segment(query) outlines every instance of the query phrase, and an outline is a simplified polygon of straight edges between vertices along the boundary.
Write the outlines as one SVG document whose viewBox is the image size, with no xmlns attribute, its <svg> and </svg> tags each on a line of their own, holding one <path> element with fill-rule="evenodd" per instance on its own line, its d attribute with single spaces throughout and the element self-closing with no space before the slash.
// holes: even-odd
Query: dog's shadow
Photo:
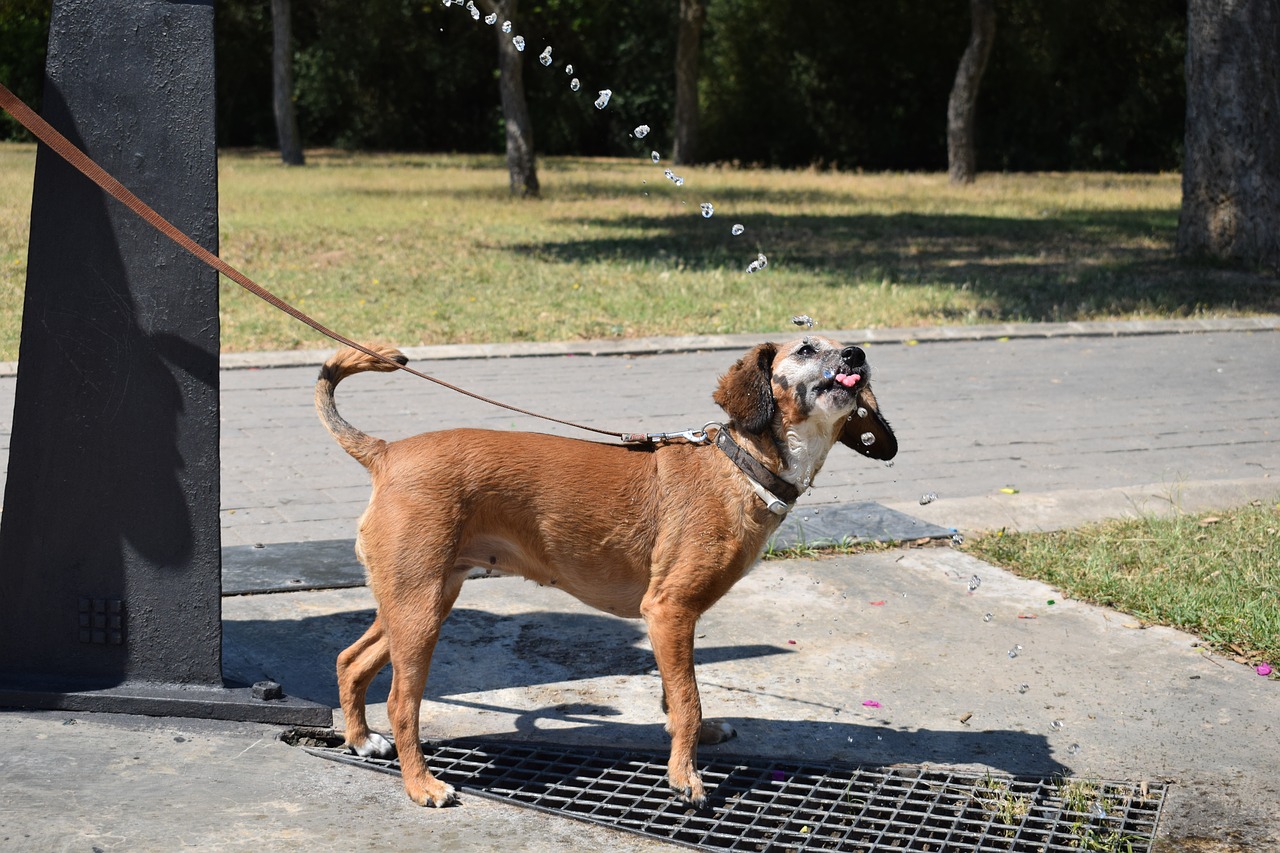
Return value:
<svg viewBox="0 0 1280 853">
<path fill-rule="evenodd" d="M 484 740 L 545 740 L 563 737 L 568 744 L 623 747 L 660 752 L 668 747 L 655 683 L 651 723 L 638 724 L 617 719 L 625 715 L 606 700 L 596 702 L 571 699 L 531 709 L 505 706 L 483 694 L 600 678 L 638 676 L 657 671 L 641 623 L 588 612 L 535 612 L 508 616 L 457 607 L 449 618 L 434 657 L 425 697 L 436 702 L 514 718 L 511 730 L 487 732 Z M 926 729 L 902 730 L 864 719 L 842 723 L 829 707 L 819 720 L 741 716 L 724 718 L 741 736 L 717 747 L 704 747 L 707 757 L 723 754 L 785 755 L 792 759 L 865 764 L 982 764 L 1016 775 L 1065 773 L 1069 768 L 1053 759 L 1046 737 L 1014 730 L 935 731 Z M 284 620 L 228 620 L 224 622 L 224 668 L 229 680 L 249 683 L 266 677 L 280 682 L 291 695 L 336 707 L 338 700 L 333 663 L 338 653 L 362 634 L 375 616 L 371 609 Z M 698 665 L 778 656 L 771 666 L 784 666 L 789 647 L 763 644 L 697 647 Z M 368 690 L 368 703 L 384 703 L 390 686 L 390 667 L 380 673 Z"/>
</svg>

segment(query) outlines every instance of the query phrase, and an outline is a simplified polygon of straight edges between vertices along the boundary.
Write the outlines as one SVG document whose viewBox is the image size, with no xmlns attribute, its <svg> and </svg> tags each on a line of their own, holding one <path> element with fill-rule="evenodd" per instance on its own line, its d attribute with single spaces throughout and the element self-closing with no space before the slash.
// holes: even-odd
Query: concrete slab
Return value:
<svg viewBox="0 0 1280 853">
<path fill-rule="evenodd" d="M 1161 831 L 1168 836 L 1236 837 L 1262 844 L 1280 843 L 1280 822 L 1273 813 L 1280 786 L 1270 768 L 1280 763 L 1280 739 L 1276 738 L 1275 683 L 1204 651 L 1189 634 L 1163 628 L 1142 629 L 1132 617 L 1064 599 L 1060 591 L 1012 575 L 950 548 L 922 548 L 819 560 L 766 561 L 700 622 L 699 677 L 706 714 L 730 722 L 741 736 L 719 750 L 879 765 L 906 763 L 985 768 L 1017 774 L 1055 774 L 1172 782 Z M 483 737 L 664 749 L 659 686 L 642 623 L 614 619 L 583 607 L 560 592 L 511 578 L 469 581 L 440 641 L 423 708 L 424 737 Z M 304 698 L 337 704 L 331 663 L 338 649 L 357 638 L 373 615 L 373 602 L 364 589 L 228 599 L 227 665 L 239 678 L 284 678 Z M 386 673 L 371 688 L 374 724 L 385 726 Z"/>
</svg>

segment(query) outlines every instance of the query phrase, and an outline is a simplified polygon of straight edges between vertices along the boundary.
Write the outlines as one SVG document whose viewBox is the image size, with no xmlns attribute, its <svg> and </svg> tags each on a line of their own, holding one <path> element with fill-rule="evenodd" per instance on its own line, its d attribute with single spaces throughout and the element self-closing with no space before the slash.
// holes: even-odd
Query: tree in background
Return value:
<svg viewBox="0 0 1280 853">
<path fill-rule="evenodd" d="M 679 11 L 675 67 L 675 129 L 673 151 L 673 159 L 678 164 L 690 164 L 696 162 L 699 115 L 699 45 L 706 12 L 704 0 L 679 0 Z"/>
<path fill-rule="evenodd" d="M 1274 0 L 1190 0 L 1188 7 L 1188 41 L 1186 57 L 1187 96 L 1182 204 L 1176 251 L 1183 257 L 1205 257 L 1280 270 L 1280 10 Z"/>
<path fill-rule="evenodd" d="M 272 65 L 273 106 L 279 147 L 282 160 L 286 165 L 301 166 L 305 161 L 298 126 L 294 101 L 291 15 L 290 0 L 271 0 L 272 28 L 273 32 Z"/>
<path fill-rule="evenodd" d="M 499 22 L 495 27 L 498 45 L 499 83 L 505 131 L 509 186 L 512 194 L 528 198 L 537 198 L 540 193 L 533 139 L 533 131 L 524 90 L 522 53 L 514 46 L 513 37 L 519 33 L 515 28 L 510 34 L 502 32 L 502 21 L 516 21 L 518 0 L 480 0 L 479 6 L 488 14 L 497 14 Z"/>
<path fill-rule="evenodd" d="M 969 4 L 952 0 L 883 0 L 877 3 L 815 3 L 810 0 L 705 0 L 706 18 L 699 44 L 697 159 L 787 167 L 818 166 L 875 170 L 935 170 L 947 167 L 945 112 L 970 31 Z M 999 24 L 975 114 L 982 138 L 975 165 L 980 170 L 1173 170 L 1182 164 L 1187 107 L 1183 84 L 1189 0 L 1071 0 L 999 0 Z M 295 102 L 300 133 L 309 145 L 369 150 L 503 152 L 506 130 L 499 88 L 493 84 L 493 28 L 472 19 L 463 6 L 432 0 L 362 3 L 345 0 L 310 0 L 292 5 Z M 522 5 L 521 27 L 533 53 L 553 44 L 557 66 L 530 65 L 523 79 L 538 154 L 645 157 L 651 148 L 670 156 L 676 127 L 673 82 L 680 2 L 539 0 Z M 279 142 L 273 116 L 271 7 L 260 0 L 218 0 L 218 143 L 274 148 Z M 39 95 L 48 12 L 48 0 L 0 0 L 0 69 L 9 88 L 25 97 Z M 594 91 L 608 87 L 615 92 L 607 110 L 593 109 Z M 563 64 L 571 61 L 583 86 L 571 94 Z M 628 133 L 641 122 L 655 129 L 641 142 Z M 17 133 L 0 120 L 0 137 Z"/>
<path fill-rule="evenodd" d="M 958 66 L 947 109 L 947 140 L 948 172 L 951 184 L 973 183 L 977 172 L 976 129 L 977 100 L 981 83 L 995 39 L 995 17 L 994 0 L 970 0 L 971 28 L 969 41 Z"/>
</svg>

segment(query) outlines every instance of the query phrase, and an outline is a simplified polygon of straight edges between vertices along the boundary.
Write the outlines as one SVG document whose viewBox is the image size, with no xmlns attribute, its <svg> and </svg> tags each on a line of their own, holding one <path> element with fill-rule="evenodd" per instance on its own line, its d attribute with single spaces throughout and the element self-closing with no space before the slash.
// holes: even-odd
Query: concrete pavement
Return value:
<svg viewBox="0 0 1280 853">
<path fill-rule="evenodd" d="M 947 548 L 925 548 L 810 561 L 769 561 L 758 568 L 700 623 L 700 681 L 708 715 L 729 720 L 741 735 L 721 750 L 878 764 L 928 763 L 1172 782 L 1160 830 L 1167 843 L 1206 839 L 1224 849 L 1272 849 L 1280 843 L 1276 682 L 1202 651 L 1190 636 L 1076 602 Z M 1122 514 L 1235 505 L 1280 497 L 1279 319 L 852 332 L 836 335 L 868 346 L 878 396 L 903 448 L 893 468 L 837 451 L 797 513 L 850 501 L 875 501 L 961 532 L 998 528 L 1049 529 Z M 657 850 L 667 846 L 468 797 L 461 808 L 432 813 L 411 807 L 392 778 L 320 761 L 274 740 L 278 727 L 182 720 L 0 711 L 0 728 L 12 746 L 0 761 L 0 848 L 26 850 L 274 849 Z M 424 709 L 424 736 L 484 736 L 664 748 L 656 680 L 641 624 L 604 617 L 555 592 L 507 579 L 470 582 L 442 638 Z M 226 547 L 301 547 L 349 538 L 368 494 L 365 473 L 324 434 L 311 407 L 311 387 L 320 355 L 305 366 L 264 368 L 290 357 L 231 358 L 222 378 L 222 531 Z M 427 350 L 419 368 L 480 393 L 607 429 L 671 430 L 699 425 L 718 416 L 709 398 L 717 376 L 758 337 L 660 342 L 597 356 L 617 344 L 480 352 Z M 332 660 L 368 623 L 374 603 L 360 588 L 224 598 L 224 670 L 230 679 L 277 679 L 293 695 L 336 705 Z M 407 376 L 365 375 L 343 384 L 339 403 L 349 421 L 386 439 L 455 425 L 566 431 L 488 408 Z M 386 673 L 371 690 L 375 720 L 385 715 Z M 0 378 L 0 413 L 12 409 L 13 380 Z M 966 582 L 976 573 L 984 582 L 971 595 Z"/>
</svg>

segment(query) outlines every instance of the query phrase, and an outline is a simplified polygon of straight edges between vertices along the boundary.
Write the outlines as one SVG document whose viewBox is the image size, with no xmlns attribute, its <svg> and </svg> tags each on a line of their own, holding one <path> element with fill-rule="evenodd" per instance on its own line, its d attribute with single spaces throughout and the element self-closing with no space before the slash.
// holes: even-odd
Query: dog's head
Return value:
<svg viewBox="0 0 1280 853">
<path fill-rule="evenodd" d="M 810 335 L 786 344 L 760 344 L 744 356 L 722 377 L 712 399 L 730 416 L 733 426 L 748 433 L 760 435 L 771 431 L 781 440 L 790 434 L 821 436 L 825 441 L 824 451 L 838 440 L 871 459 L 890 460 L 897 454 L 897 441 L 891 428 L 881 414 L 870 386 L 870 369 L 861 347 L 846 346 L 822 336 Z"/>
</svg>

